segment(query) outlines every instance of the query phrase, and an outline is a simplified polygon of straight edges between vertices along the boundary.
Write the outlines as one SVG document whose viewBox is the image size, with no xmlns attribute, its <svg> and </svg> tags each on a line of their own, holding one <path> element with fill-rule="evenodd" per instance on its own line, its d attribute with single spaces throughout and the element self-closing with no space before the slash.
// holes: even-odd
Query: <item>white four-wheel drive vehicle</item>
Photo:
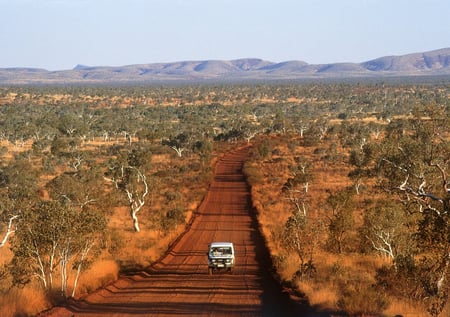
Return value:
<svg viewBox="0 0 450 317">
<path fill-rule="evenodd" d="M 235 264 L 235 255 L 233 243 L 229 242 L 214 242 L 209 245 L 208 254 L 207 252 L 208 258 L 208 271 L 210 275 L 215 271 L 222 270 L 226 270 L 231 273 Z"/>
</svg>

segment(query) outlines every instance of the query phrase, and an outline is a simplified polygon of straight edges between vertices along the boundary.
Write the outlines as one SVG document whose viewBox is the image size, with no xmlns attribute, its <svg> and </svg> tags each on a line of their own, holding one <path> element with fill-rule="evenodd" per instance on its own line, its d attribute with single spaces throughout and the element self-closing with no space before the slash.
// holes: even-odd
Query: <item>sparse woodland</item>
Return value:
<svg viewBox="0 0 450 317">
<path fill-rule="evenodd" d="M 445 316 L 449 315 L 450 273 L 450 85 L 445 83 L 402 83 L 300 83 L 141 87 L 0 87 L 0 315 L 32 315 L 61 300 L 82 295 L 114 280 L 119 271 L 138 270 L 158 259 L 189 220 L 207 190 L 215 160 L 220 154 L 242 143 L 252 144 L 252 151 L 244 170 L 251 188 L 254 208 L 271 254 L 275 272 L 286 287 L 308 298 L 311 304 L 336 314 L 356 316 Z"/>
</svg>

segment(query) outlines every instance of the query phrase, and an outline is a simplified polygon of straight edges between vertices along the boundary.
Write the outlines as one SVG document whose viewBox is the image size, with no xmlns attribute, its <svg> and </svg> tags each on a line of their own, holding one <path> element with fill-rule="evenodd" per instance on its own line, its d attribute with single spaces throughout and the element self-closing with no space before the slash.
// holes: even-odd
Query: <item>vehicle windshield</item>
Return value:
<svg viewBox="0 0 450 317">
<path fill-rule="evenodd" d="M 213 247 L 212 249 L 211 247 L 210 253 L 213 255 L 231 255 L 232 253 L 232 251 L 230 247 Z"/>
</svg>

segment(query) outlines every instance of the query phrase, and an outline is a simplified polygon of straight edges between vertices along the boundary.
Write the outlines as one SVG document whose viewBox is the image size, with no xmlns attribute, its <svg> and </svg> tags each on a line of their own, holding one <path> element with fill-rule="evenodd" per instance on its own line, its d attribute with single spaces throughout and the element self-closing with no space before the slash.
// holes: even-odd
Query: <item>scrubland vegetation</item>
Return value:
<svg viewBox="0 0 450 317">
<path fill-rule="evenodd" d="M 238 143 L 250 143 L 253 149 L 244 169 L 252 189 L 253 203 L 277 273 L 285 286 L 307 297 L 311 304 L 325 310 L 356 316 L 445 316 L 449 314 L 450 268 L 450 84 L 365 84 L 361 83 L 287 84 L 147 87 L 0 87 L 0 266 L 0 315 L 5 316 L 17 314 L 31 315 L 69 297 L 78 297 L 116 279 L 119 271 L 136 270 L 149 265 L 164 253 L 168 245 L 184 228 L 207 190 L 215 159 Z"/>
</svg>

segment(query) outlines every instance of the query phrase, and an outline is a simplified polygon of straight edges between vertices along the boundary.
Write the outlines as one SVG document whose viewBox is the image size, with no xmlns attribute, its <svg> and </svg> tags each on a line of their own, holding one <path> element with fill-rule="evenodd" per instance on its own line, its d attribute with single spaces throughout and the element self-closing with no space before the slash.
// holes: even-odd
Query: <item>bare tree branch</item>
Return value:
<svg viewBox="0 0 450 317">
<path fill-rule="evenodd" d="M 419 203 L 421 212 L 424 212 L 424 207 L 428 210 L 435 212 L 439 215 L 445 214 L 449 211 L 445 210 L 440 210 L 432 206 L 427 198 L 440 203 L 445 204 L 446 197 L 440 197 L 436 195 L 425 190 L 427 182 L 423 173 L 419 175 L 415 175 L 411 173 L 406 169 L 402 167 L 387 159 L 383 159 L 384 162 L 386 162 L 397 169 L 406 174 L 405 180 L 396 188 L 405 193 L 409 201 L 411 197 Z M 439 169 L 443 179 L 443 188 L 448 196 L 450 192 L 448 187 L 447 176 L 444 169 L 437 163 L 433 163 L 429 166 L 433 166 Z M 416 187 L 408 185 L 411 175 L 421 180 L 421 183 Z"/>
<path fill-rule="evenodd" d="M 443 181 L 443 188 L 445 193 L 450 194 L 450 190 L 449 183 L 447 179 L 447 175 L 446 172 L 442 166 L 439 165 L 441 164 L 435 163 L 431 163 L 431 166 L 433 166 L 437 167 L 441 174 Z M 449 159 L 445 161 L 446 165 L 449 161 Z"/>
</svg>

